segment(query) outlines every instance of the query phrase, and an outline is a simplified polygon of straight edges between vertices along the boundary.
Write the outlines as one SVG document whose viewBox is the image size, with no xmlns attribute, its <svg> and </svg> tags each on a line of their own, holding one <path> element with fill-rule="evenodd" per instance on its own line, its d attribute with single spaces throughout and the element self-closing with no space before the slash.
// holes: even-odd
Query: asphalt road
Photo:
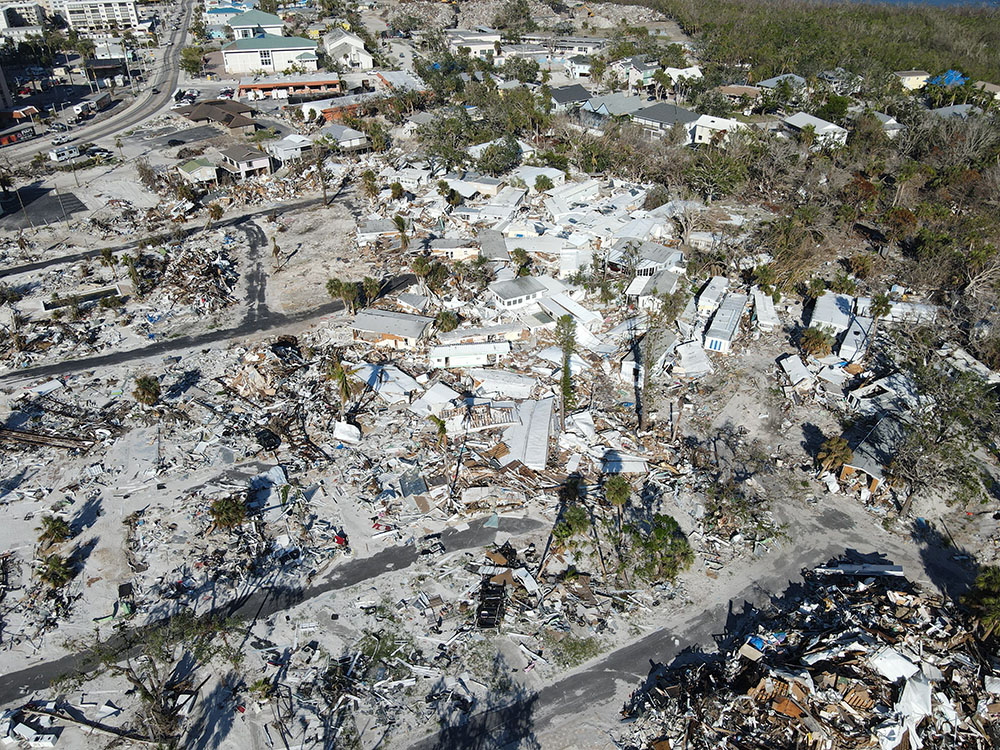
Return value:
<svg viewBox="0 0 1000 750">
<path fill-rule="evenodd" d="M 337 567 L 327 579 L 316 585 L 304 588 L 263 587 L 232 603 L 217 608 L 212 612 L 223 618 L 231 618 L 243 621 L 260 619 L 279 613 L 316 597 L 343 589 L 390 572 L 408 568 L 419 558 L 415 546 L 392 546 L 370 557 L 350 560 Z M 18 701 L 31 692 L 46 689 L 53 680 L 77 670 L 84 664 L 87 653 L 77 653 L 0 676 L 0 704 Z M 483 527 L 482 521 L 477 521 L 464 531 L 448 530 L 443 532 L 441 540 L 447 551 L 476 548 L 492 543 L 497 533 L 495 529 Z M 530 519 L 501 519 L 500 532 L 506 535 L 521 535 L 541 527 L 541 522 Z"/>
<path fill-rule="evenodd" d="M 37 271 L 54 266 L 74 263 L 83 260 L 100 256 L 101 249 L 92 249 L 18 265 L 0 268 L 0 278 Z M 236 227 L 247 221 L 266 216 L 277 210 L 284 212 L 294 211 L 323 203 L 321 197 L 317 197 L 268 207 L 216 222 L 213 226 L 217 228 Z M 142 239 L 110 247 L 115 254 L 137 248 Z M 191 225 L 183 230 L 186 237 L 203 231 L 203 225 Z M 330 201 L 336 200 L 336 195 Z"/>
<path fill-rule="evenodd" d="M 550 685 L 510 697 L 486 698 L 495 702 L 459 726 L 447 726 L 411 745 L 411 750 L 498 750 L 502 748 L 576 747 L 591 744 L 615 724 L 621 706 L 623 686 L 630 691 L 641 687 L 654 669 L 678 660 L 695 660 L 732 646 L 755 620 L 759 609 L 786 596 L 793 597 L 802 570 L 814 568 L 853 549 L 870 555 L 874 520 L 866 517 L 858 526 L 842 512 L 825 510 L 790 534 L 789 545 L 753 565 L 753 570 L 734 573 L 749 584 L 734 595 L 703 601 L 665 620 L 660 629 L 602 657 Z M 903 566 L 909 580 L 930 579 L 939 583 L 969 574 L 948 556 L 930 559 L 924 549 L 919 563 L 892 549 L 880 550 Z M 697 592 L 689 592 L 697 600 Z"/>
<path fill-rule="evenodd" d="M 190 23 L 195 0 L 180 0 L 185 10 L 179 29 L 173 30 L 168 39 L 174 43 L 167 47 L 162 60 L 159 74 L 154 80 L 143 82 L 144 88 L 150 93 L 143 98 L 141 94 L 129 108 L 103 121 L 72 131 L 74 144 L 94 141 L 117 134 L 140 122 L 170 103 L 180 75 L 179 63 L 180 53 Z M 11 147 L 6 153 L 18 160 L 28 160 L 38 153 L 46 153 L 50 146 L 48 136 L 24 143 L 24 148 Z M 160 93 L 155 95 L 151 93 L 153 88 L 159 89 Z"/>
</svg>

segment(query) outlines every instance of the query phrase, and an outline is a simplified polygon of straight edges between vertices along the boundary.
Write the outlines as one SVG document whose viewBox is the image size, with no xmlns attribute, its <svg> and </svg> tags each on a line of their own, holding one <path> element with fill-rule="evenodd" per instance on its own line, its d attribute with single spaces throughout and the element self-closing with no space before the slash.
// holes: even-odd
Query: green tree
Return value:
<svg viewBox="0 0 1000 750">
<path fill-rule="evenodd" d="M 339 398 L 340 412 L 340 421 L 344 421 L 347 406 L 363 391 L 364 385 L 358 377 L 359 368 L 347 368 L 338 357 L 334 357 L 327 367 L 326 378 L 333 383 Z"/>
<path fill-rule="evenodd" d="M 135 378 L 135 388 L 132 394 L 136 401 L 147 406 L 155 405 L 159 401 L 161 393 L 161 388 L 159 380 L 155 377 L 151 375 L 143 375 Z"/>
<path fill-rule="evenodd" d="M 566 314 L 557 319 L 555 332 L 556 340 L 562 354 L 562 369 L 560 379 L 560 386 L 563 406 L 562 410 L 563 420 L 565 420 L 565 415 L 575 407 L 576 403 L 572 374 L 571 359 L 576 349 L 576 323 L 572 315 Z"/>
<path fill-rule="evenodd" d="M 72 537 L 72 531 L 70 526 L 64 519 L 53 516 L 43 516 L 41 520 L 42 525 L 38 530 L 41 532 L 38 538 L 39 543 L 44 545 L 57 544 L 67 540 Z"/>
<path fill-rule="evenodd" d="M 631 568 L 637 576 L 650 583 L 675 580 L 676 576 L 691 565 L 694 555 L 688 540 L 673 517 L 657 513 L 648 525 L 631 525 L 626 530 L 630 537 L 634 558 L 631 562 Z"/>
<path fill-rule="evenodd" d="M 183 71 L 194 77 L 199 76 L 202 70 L 204 63 L 203 61 L 204 55 L 202 48 L 195 46 L 189 46 L 181 49 L 179 65 Z"/>
<path fill-rule="evenodd" d="M 68 583 L 75 576 L 74 571 L 68 558 L 55 554 L 47 556 L 38 574 L 39 579 L 44 583 L 54 589 L 60 588 Z"/>
<path fill-rule="evenodd" d="M 213 524 L 216 528 L 228 531 L 239 527 L 247 520 L 246 500 L 244 494 L 231 494 L 213 500 L 208 508 Z"/>
<path fill-rule="evenodd" d="M 362 183 L 362 187 L 365 195 L 371 200 L 378 196 L 379 190 L 377 182 L 377 178 L 373 170 L 367 169 L 361 174 Z"/>
<path fill-rule="evenodd" d="M 506 173 L 518 165 L 520 161 L 520 148 L 515 138 L 508 134 L 497 143 L 491 144 L 485 148 L 477 162 L 477 170 L 496 177 Z"/>
<path fill-rule="evenodd" d="M 716 199 L 730 195 L 744 182 L 746 175 L 746 165 L 742 160 L 722 149 L 710 147 L 699 151 L 691 165 L 685 171 L 685 178 L 690 188 L 700 195 L 709 203 Z"/>
<path fill-rule="evenodd" d="M 541 193 L 553 189 L 554 185 L 553 181 L 548 176 L 541 174 L 536 177 L 534 185 L 535 192 Z"/>
<path fill-rule="evenodd" d="M 826 284 L 825 280 L 819 277 L 813 277 L 806 286 L 805 295 L 808 299 L 815 300 L 824 294 L 826 290 Z"/>
<path fill-rule="evenodd" d="M 849 462 L 853 459 L 853 452 L 850 448 L 846 439 L 839 436 L 835 436 L 824 441 L 817 452 L 817 461 L 822 472 L 828 472 L 838 468 Z"/>
<path fill-rule="evenodd" d="M 431 422 L 435 429 L 435 434 L 440 448 L 447 448 L 447 426 L 446 421 L 435 415 L 429 415 L 427 420 Z"/>
<path fill-rule="evenodd" d="M 376 301 L 381 290 L 381 284 L 377 279 L 365 276 L 362 281 L 362 284 L 366 306 L 369 305 Z"/>
<path fill-rule="evenodd" d="M 962 598 L 962 603 L 971 611 L 984 640 L 1000 628 L 1000 567 L 993 565 L 987 565 L 980 570 L 971 588 Z"/>
<path fill-rule="evenodd" d="M 440 332 L 446 333 L 455 330 L 458 326 L 458 317 L 454 312 L 446 310 L 438 313 L 435 320 L 435 325 Z"/>
<path fill-rule="evenodd" d="M 396 228 L 400 245 L 400 249 L 405 252 L 409 248 L 410 240 L 407 231 L 407 224 L 405 218 L 399 214 L 396 214 L 393 218 L 393 222 Z"/>
<path fill-rule="evenodd" d="M 514 264 L 516 276 L 525 276 L 530 275 L 532 262 L 528 252 L 523 248 L 516 248 L 510 253 L 510 257 Z"/>
<path fill-rule="evenodd" d="M 815 357 L 822 357 L 831 354 L 833 341 L 831 336 L 824 331 L 818 328 L 811 327 L 802 332 L 800 339 L 800 347 L 805 354 Z"/>
<path fill-rule="evenodd" d="M 395 201 L 399 201 L 404 197 L 405 193 L 404 189 L 400 183 L 397 181 L 392 183 L 390 187 L 391 193 L 391 199 Z"/>
</svg>

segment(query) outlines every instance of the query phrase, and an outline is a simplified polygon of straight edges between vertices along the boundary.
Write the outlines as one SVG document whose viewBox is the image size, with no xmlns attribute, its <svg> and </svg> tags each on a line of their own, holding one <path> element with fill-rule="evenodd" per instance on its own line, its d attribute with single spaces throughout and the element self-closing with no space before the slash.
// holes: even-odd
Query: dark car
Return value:
<svg viewBox="0 0 1000 750">
<path fill-rule="evenodd" d="M 184 145 L 185 141 L 178 139 L 169 139 L 166 145 L 169 147 L 176 147 Z"/>
<path fill-rule="evenodd" d="M 153 88 L 152 90 L 152 94 L 155 95 L 160 93 L 160 90 L 157 88 Z"/>
</svg>

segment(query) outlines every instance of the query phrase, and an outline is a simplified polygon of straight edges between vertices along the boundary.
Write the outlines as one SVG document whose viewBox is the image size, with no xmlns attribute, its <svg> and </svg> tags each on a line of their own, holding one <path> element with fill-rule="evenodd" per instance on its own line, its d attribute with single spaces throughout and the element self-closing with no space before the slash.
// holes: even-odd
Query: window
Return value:
<svg viewBox="0 0 1000 750">
<path fill-rule="evenodd" d="M 272 55 L 271 50 L 260 50 L 260 63 L 262 67 L 272 67 Z"/>
</svg>

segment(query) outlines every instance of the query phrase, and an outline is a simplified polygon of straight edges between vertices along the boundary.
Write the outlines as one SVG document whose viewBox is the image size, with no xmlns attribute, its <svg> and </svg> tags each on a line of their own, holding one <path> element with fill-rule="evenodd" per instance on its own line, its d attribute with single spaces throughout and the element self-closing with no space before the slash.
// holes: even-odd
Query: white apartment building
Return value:
<svg viewBox="0 0 1000 750">
<path fill-rule="evenodd" d="M 134 29 L 139 27 L 139 17 L 134 0 L 51 0 L 52 12 L 61 15 L 70 27 L 78 31 L 101 31 Z"/>
</svg>

